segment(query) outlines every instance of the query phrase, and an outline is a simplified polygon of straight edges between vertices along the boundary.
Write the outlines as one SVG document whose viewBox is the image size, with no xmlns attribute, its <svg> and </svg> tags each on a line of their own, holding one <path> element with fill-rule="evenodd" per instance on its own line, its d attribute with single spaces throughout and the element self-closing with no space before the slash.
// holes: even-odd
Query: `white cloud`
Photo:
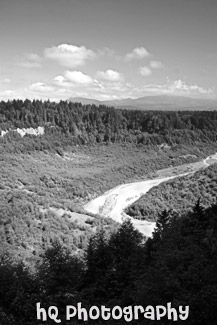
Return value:
<svg viewBox="0 0 217 325">
<path fill-rule="evenodd" d="M 95 92 L 100 91 L 105 87 L 97 80 L 88 75 L 85 74 L 80 71 L 66 71 L 65 70 L 64 75 L 59 75 L 54 78 L 51 83 L 55 87 L 57 92 L 58 91 L 64 93 L 64 94 L 70 91 L 76 92 L 76 93 L 80 92 L 89 91 L 91 95 Z"/>
<path fill-rule="evenodd" d="M 152 72 L 150 68 L 146 66 L 142 67 L 139 69 L 141 75 L 146 77 L 152 74 Z"/>
<path fill-rule="evenodd" d="M 138 47 L 134 49 L 133 50 L 131 53 L 126 54 L 125 60 L 128 61 L 136 59 L 142 59 L 147 57 L 151 54 L 143 47 Z"/>
<path fill-rule="evenodd" d="M 58 77 L 57 75 L 54 79 L 54 81 L 58 82 L 59 83 L 63 83 L 66 79 L 65 80 L 64 76 L 60 75 Z"/>
<path fill-rule="evenodd" d="M 116 74 L 117 71 L 113 71 L 113 73 L 105 73 L 109 70 L 106 70 L 102 76 L 103 78 L 106 77 L 106 79 L 101 79 L 97 80 L 90 76 L 85 74 L 80 71 L 67 71 L 62 75 L 57 75 L 53 80 L 53 84 L 56 88 L 56 96 L 59 96 L 61 98 L 74 97 L 78 96 L 95 98 L 101 99 L 110 98 L 125 98 L 129 91 L 132 87 L 129 83 L 119 80 L 119 73 Z"/>
<path fill-rule="evenodd" d="M 172 83 L 168 85 L 168 89 L 173 93 L 187 94 L 192 95 L 209 95 L 213 93 L 213 89 L 206 89 L 202 87 L 195 84 L 194 85 L 185 83 L 185 82 L 180 79 L 178 80 L 176 80 Z"/>
<path fill-rule="evenodd" d="M 164 94 L 206 98 L 204 97 L 212 98 L 214 93 L 213 89 L 206 89 L 195 84 L 188 84 L 182 80 L 168 81 L 164 84 L 158 84 L 140 85 L 136 86 L 125 81 L 107 81 L 102 80 L 102 84 L 91 76 L 85 74 L 80 71 L 65 71 L 62 75 L 58 75 L 47 83 L 43 82 L 36 82 L 30 85 L 27 89 L 7 90 L 3 92 L 0 92 L 1 99 L 11 98 L 37 98 L 46 99 L 48 98 L 57 100 L 60 99 L 67 99 L 70 97 L 89 97 L 97 99 L 123 99 L 128 97 L 135 98 L 141 97 L 147 95 L 159 95 Z"/>
<path fill-rule="evenodd" d="M 102 71 L 98 71 L 97 73 L 97 77 L 100 79 L 107 81 L 121 81 L 123 78 L 121 74 L 119 72 L 109 69 L 110 70 Z"/>
<path fill-rule="evenodd" d="M 154 69 L 159 69 L 164 67 L 165 66 L 161 63 L 163 62 L 152 60 L 150 63 L 150 67 Z"/>
<path fill-rule="evenodd" d="M 77 84 L 88 85 L 92 84 L 97 81 L 95 80 L 90 76 L 85 74 L 80 71 L 66 71 L 65 73 L 65 77 L 71 82 Z"/>
<path fill-rule="evenodd" d="M 64 87 L 65 88 L 71 88 L 76 86 L 76 85 L 69 81 L 66 77 L 62 75 L 60 75 L 56 76 L 52 81 L 52 84 L 55 86 L 60 87 L 60 89 Z"/>
<path fill-rule="evenodd" d="M 24 55 L 24 59 L 20 60 L 22 61 L 17 64 L 20 66 L 26 68 L 40 68 L 41 66 L 42 59 L 38 54 L 32 53 L 27 53 Z"/>
<path fill-rule="evenodd" d="M 56 60 L 60 65 L 68 67 L 72 67 L 72 68 L 84 65 L 86 61 L 87 60 L 92 59 L 96 57 L 96 53 L 93 51 L 83 46 L 79 46 L 68 44 L 62 44 L 60 45 L 45 49 L 44 54 L 46 58 Z"/>
<path fill-rule="evenodd" d="M 214 93 L 213 89 L 206 89 L 202 87 L 195 84 L 194 85 L 190 84 L 188 84 L 185 82 L 179 79 L 172 82 L 168 80 L 166 84 L 159 85 L 155 84 L 146 85 L 142 87 L 134 87 L 132 91 L 133 96 L 136 97 L 140 97 L 146 95 L 160 95 L 164 94 L 171 95 L 176 95 L 192 97 L 207 97 L 207 96 L 211 98 Z"/>
<path fill-rule="evenodd" d="M 46 93 L 47 91 L 48 93 L 54 91 L 54 87 L 51 86 L 42 82 L 38 82 L 31 84 L 29 87 L 30 90 L 33 91 Z"/>
</svg>

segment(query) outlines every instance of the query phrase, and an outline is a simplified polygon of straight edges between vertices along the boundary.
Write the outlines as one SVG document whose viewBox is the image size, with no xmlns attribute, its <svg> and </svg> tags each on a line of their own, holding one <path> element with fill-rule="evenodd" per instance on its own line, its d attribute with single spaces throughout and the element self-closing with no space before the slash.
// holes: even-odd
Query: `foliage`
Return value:
<svg viewBox="0 0 217 325">
<path fill-rule="evenodd" d="M 5 255 L 1 257 L 0 272 L 0 299 L 1 305 L 0 316 L 3 324 L 36 324 L 35 315 L 35 302 L 40 301 L 45 308 L 53 304 L 59 307 L 60 317 L 64 321 L 64 311 L 67 304 L 74 305 L 81 300 L 86 309 L 92 305 L 105 305 L 111 307 L 117 305 L 123 306 L 132 305 L 166 305 L 167 302 L 171 302 L 173 307 L 190 305 L 190 313 L 186 324 L 215 324 L 216 317 L 217 291 L 217 277 L 216 272 L 217 262 L 217 204 L 204 209 L 198 201 L 191 211 L 180 216 L 174 215 L 167 211 L 163 211 L 159 216 L 156 229 L 152 238 L 144 242 L 141 235 L 133 227 L 130 221 L 124 222 L 114 233 L 109 236 L 101 229 L 90 239 L 84 260 L 71 255 L 69 251 L 56 242 L 45 253 L 41 262 L 33 273 L 21 263 L 15 263 Z M 143 316 L 137 323 L 144 323 Z M 165 319 L 162 324 L 171 323 Z M 118 323 L 125 324 L 124 320 Z M 101 324 L 100 320 L 94 322 Z M 112 325 L 112 320 L 107 322 Z"/>
<path fill-rule="evenodd" d="M 140 219 L 145 219 L 149 216 L 153 220 L 157 218 L 158 213 L 164 209 L 171 209 L 174 211 L 186 210 L 187 211 L 192 208 L 196 200 L 200 198 L 201 202 L 204 206 L 208 206 L 212 203 L 216 203 L 217 172 L 217 164 L 215 163 L 207 168 L 199 171 L 191 175 L 177 178 L 163 183 L 158 186 L 153 188 L 127 209 L 127 214 Z"/>
<path fill-rule="evenodd" d="M 146 145 L 160 145 L 165 142 L 170 145 L 177 144 L 191 144 L 196 141 L 207 142 L 216 140 L 217 124 L 217 112 L 199 111 L 201 112 L 165 112 L 118 110 L 111 107 L 90 105 L 82 105 L 78 103 L 65 102 L 55 103 L 48 101 L 43 102 L 38 100 L 28 101 L 15 100 L 6 102 L 0 102 L 0 126 L 1 130 L 14 130 L 17 128 L 25 128 L 45 126 L 45 136 L 39 137 L 31 136 L 26 136 L 22 139 L 16 132 L 10 132 L 4 136 L 1 140 L 4 150 L 24 152 L 35 150 L 43 150 L 56 149 L 58 153 L 62 153 L 61 147 L 68 145 L 79 145 L 107 142 L 112 143 L 130 143 Z M 12 140 L 14 136 L 19 145 Z M 24 140 L 27 137 L 28 141 Z"/>
</svg>

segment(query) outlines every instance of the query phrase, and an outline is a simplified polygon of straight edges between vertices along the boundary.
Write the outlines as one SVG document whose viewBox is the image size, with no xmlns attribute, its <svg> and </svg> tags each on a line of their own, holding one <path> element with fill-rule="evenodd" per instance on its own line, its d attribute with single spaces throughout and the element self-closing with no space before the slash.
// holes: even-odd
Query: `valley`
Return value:
<svg viewBox="0 0 217 325">
<path fill-rule="evenodd" d="M 110 145 L 103 144 L 92 146 L 68 147 L 68 151 L 35 151 L 28 153 L 18 153 L 14 154 L 5 152 L 1 157 L 0 207 L 2 212 L 1 221 L 1 233 L 2 249 L 25 260 L 29 264 L 35 263 L 42 252 L 56 240 L 74 251 L 72 252 L 81 254 L 86 247 L 89 239 L 102 225 L 107 232 L 113 231 L 118 228 L 124 214 L 123 211 L 140 197 L 154 186 L 158 186 L 163 180 L 169 180 L 181 174 L 191 173 L 206 167 L 203 161 L 210 161 L 205 158 L 217 149 L 214 143 L 208 150 L 198 143 L 198 148 L 192 148 L 188 146 L 165 148 L 158 146 L 146 148 L 140 146 L 114 144 Z M 154 220 L 150 216 L 144 220 L 139 220 L 136 215 L 132 216 L 133 225 L 146 236 L 150 236 L 154 228 Z M 102 202 L 96 206 L 95 202 Z M 25 142 L 28 138 L 24 137 Z"/>
<path fill-rule="evenodd" d="M 138 218 L 135 214 L 133 218 L 127 215 L 124 211 L 142 196 L 145 198 L 144 194 L 145 194 L 149 191 L 154 187 L 156 187 L 162 183 L 174 179 L 174 178 L 187 176 L 207 167 L 214 163 L 217 163 L 217 154 L 214 154 L 199 162 L 178 166 L 167 169 L 167 174 L 172 176 L 161 178 L 157 178 L 150 180 L 122 185 L 110 190 L 103 195 L 97 198 L 92 200 L 84 205 L 84 209 L 88 212 L 99 214 L 104 217 L 109 217 L 118 222 L 123 222 L 126 218 L 130 218 L 135 228 L 148 237 L 151 235 L 155 227 L 155 222 L 144 220 L 138 220 Z M 157 172 L 158 175 L 166 172 L 163 170 Z"/>
<path fill-rule="evenodd" d="M 44 251 L 57 241 L 69 249 L 75 254 L 83 254 L 92 235 L 102 228 L 109 234 L 116 231 L 120 226 L 120 221 L 128 215 L 137 229 L 147 236 L 151 235 L 158 212 L 162 211 L 161 206 L 169 209 L 174 206 L 174 202 L 166 204 L 166 200 L 160 192 L 149 199 L 153 192 L 169 184 L 174 184 L 186 174 L 186 180 L 192 174 L 198 173 L 208 181 L 209 190 L 207 202 L 213 202 L 215 192 L 209 176 L 201 174 L 217 158 L 212 154 L 217 151 L 216 136 L 217 129 L 216 124 L 217 116 L 216 112 L 151 112 L 120 110 L 103 106 L 74 104 L 70 102 L 57 103 L 25 100 L 27 101 L 0 102 L 1 133 L 0 142 L 0 196 L 1 226 L 0 230 L 1 250 L 10 254 L 30 265 L 34 265 Z M 196 194 L 189 188 L 192 198 L 186 200 L 192 203 L 201 195 L 200 189 Z M 147 197 L 152 209 L 143 209 Z M 215 169 L 212 173 L 215 180 Z M 140 208 L 140 200 L 144 200 Z M 163 190 L 165 196 L 168 190 Z"/>
</svg>

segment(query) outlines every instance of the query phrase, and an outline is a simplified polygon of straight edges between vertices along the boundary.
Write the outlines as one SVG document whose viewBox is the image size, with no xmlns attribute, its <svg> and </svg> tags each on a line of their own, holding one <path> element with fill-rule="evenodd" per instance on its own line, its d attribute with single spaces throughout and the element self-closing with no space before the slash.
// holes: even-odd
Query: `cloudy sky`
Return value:
<svg viewBox="0 0 217 325">
<path fill-rule="evenodd" d="M 209 98 L 217 98 L 217 0 L 211 0 L 33 0 L 0 0 L 0 99 L 25 98 L 38 98 L 56 100 L 77 96 L 93 98 L 103 100 L 125 98 L 130 97 L 135 98 L 147 95 L 169 94 Z"/>
</svg>

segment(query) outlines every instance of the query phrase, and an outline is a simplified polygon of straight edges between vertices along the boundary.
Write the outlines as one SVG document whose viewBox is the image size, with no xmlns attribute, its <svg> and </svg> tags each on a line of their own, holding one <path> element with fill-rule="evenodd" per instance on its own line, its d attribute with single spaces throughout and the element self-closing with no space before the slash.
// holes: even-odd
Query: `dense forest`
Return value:
<svg viewBox="0 0 217 325">
<path fill-rule="evenodd" d="M 101 229 L 90 239 L 83 258 L 76 256 L 56 242 L 46 250 L 40 262 L 32 272 L 22 263 L 15 263 L 8 255 L 2 254 L 0 261 L 0 317 L 2 325 L 19 325 L 42 324 L 36 320 L 36 302 L 40 302 L 42 307 L 47 308 L 52 305 L 57 306 L 59 311 L 58 318 L 65 324 L 80 324 L 76 317 L 66 322 L 65 305 L 76 305 L 79 301 L 87 309 L 94 305 L 99 306 L 104 305 L 110 308 L 114 306 L 132 306 L 137 305 L 148 306 L 165 305 L 170 301 L 173 307 L 184 306 L 189 306 L 189 316 L 185 324 L 215 324 L 217 315 L 216 307 L 217 301 L 217 277 L 216 272 L 217 262 L 217 204 L 205 209 L 198 202 L 189 213 L 182 213 L 178 216 L 172 214 L 166 210 L 160 213 L 157 220 L 157 227 L 152 238 L 144 243 L 142 235 L 134 229 L 130 221 L 126 221 L 117 229 L 109 234 Z M 152 320 L 145 319 L 141 313 L 139 319 L 130 321 L 133 324 L 153 324 Z M 128 323 L 123 317 L 117 321 L 110 319 L 105 323 L 109 324 L 124 324 Z M 100 319 L 93 321 L 89 319 L 86 323 L 95 324 L 102 324 L 106 321 Z M 161 320 L 161 324 L 172 324 L 165 315 Z M 45 324 L 55 324 L 53 320 L 48 320 Z M 178 324 L 184 321 L 177 320 Z"/>
<path fill-rule="evenodd" d="M 20 128 L 26 128 L 42 126 L 46 128 L 46 136 L 42 139 L 31 142 L 28 149 L 48 149 L 54 146 L 61 140 L 60 146 L 76 144 L 89 144 L 105 142 L 117 143 L 130 143 L 150 145 L 166 143 L 170 145 L 174 144 L 191 143 L 198 141 L 206 142 L 209 141 L 216 141 L 217 123 L 217 111 L 207 112 L 208 111 L 193 112 L 168 112 L 138 111 L 122 110 L 104 106 L 84 105 L 63 101 L 56 103 L 47 101 L 43 102 L 38 100 L 30 101 L 14 100 L 6 102 L 0 102 L 0 130 L 6 130 Z M 2 139 L 3 144 L 8 141 L 9 134 Z"/>
<path fill-rule="evenodd" d="M 130 216 L 142 219 L 146 219 L 151 216 L 151 220 L 155 220 L 158 216 L 159 212 L 169 207 L 172 211 L 188 210 L 192 208 L 194 204 L 195 198 L 200 199 L 203 206 L 208 206 L 212 203 L 216 203 L 217 199 L 216 193 L 217 185 L 217 164 L 215 163 L 207 168 L 199 171 L 191 175 L 177 178 L 163 183 L 158 186 L 151 189 L 147 194 L 143 196 L 132 205 L 126 209 L 126 213 Z"/>
</svg>

